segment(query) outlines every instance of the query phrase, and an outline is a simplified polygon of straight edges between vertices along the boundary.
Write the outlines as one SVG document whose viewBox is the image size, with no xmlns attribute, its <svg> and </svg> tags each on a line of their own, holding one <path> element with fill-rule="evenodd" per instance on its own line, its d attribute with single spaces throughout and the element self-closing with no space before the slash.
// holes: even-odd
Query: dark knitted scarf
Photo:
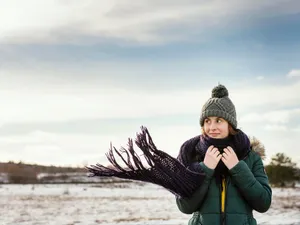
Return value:
<svg viewBox="0 0 300 225">
<path fill-rule="evenodd" d="M 250 143 L 249 139 L 246 134 L 245 134 L 239 129 L 236 135 L 230 135 L 226 138 L 222 139 L 209 138 L 211 137 L 204 135 L 199 135 L 185 142 L 181 148 L 180 152 L 177 158 L 184 165 L 188 168 L 193 171 L 198 172 L 203 171 L 198 162 L 203 162 L 207 149 L 212 145 L 217 148 L 218 148 L 221 153 L 223 153 L 223 149 L 229 146 L 233 148 L 239 160 L 243 160 L 248 154 L 250 150 Z M 216 181 L 219 183 L 221 179 L 221 176 L 228 176 L 228 169 L 222 161 L 220 160 L 215 170 L 214 175 L 216 177 Z"/>
<path fill-rule="evenodd" d="M 200 187 L 205 177 L 205 174 L 199 165 L 199 161 L 203 161 L 206 150 L 213 142 L 216 147 L 218 140 L 205 137 L 201 135 L 195 137 L 185 142 L 181 147 L 179 155 L 176 159 L 166 153 L 156 148 L 146 127 L 141 127 L 142 133 L 137 133 L 137 137 L 135 143 L 143 153 L 143 157 L 147 164 L 147 166 L 144 165 L 143 161 L 134 149 L 132 139 L 128 139 L 128 149 L 122 148 L 118 150 L 111 144 L 109 152 L 106 154 L 107 158 L 112 165 L 110 166 L 104 166 L 100 164 L 93 165 L 86 167 L 91 174 L 89 176 L 112 177 L 117 177 L 125 179 L 135 180 L 152 183 L 161 186 L 165 188 L 178 197 L 191 197 L 194 192 Z M 228 143 L 235 149 L 239 149 L 237 152 L 239 159 L 245 157 L 249 148 L 249 140 L 245 134 L 240 131 L 236 137 L 236 135 L 232 138 L 221 141 L 218 146 L 224 146 Z M 223 165 L 219 164 L 216 170 L 219 175 L 227 172 Z M 117 161 L 115 157 L 116 153 L 125 165 L 126 166 L 121 166 Z M 235 146 L 241 146 L 238 148 Z"/>
</svg>

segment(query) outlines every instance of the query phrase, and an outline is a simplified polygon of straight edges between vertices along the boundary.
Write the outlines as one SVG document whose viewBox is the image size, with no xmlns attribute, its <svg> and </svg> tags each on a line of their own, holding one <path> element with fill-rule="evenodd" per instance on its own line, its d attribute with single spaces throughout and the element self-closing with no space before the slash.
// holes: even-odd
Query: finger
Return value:
<svg viewBox="0 0 300 225">
<path fill-rule="evenodd" d="M 221 158 L 222 162 L 226 165 L 227 161 L 223 156 Z"/>
<path fill-rule="evenodd" d="M 214 148 L 210 151 L 209 150 L 209 155 L 214 156 L 216 153 L 218 149 Z"/>
<path fill-rule="evenodd" d="M 214 146 L 212 145 L 208 147 L 207 151 L 211 152 L 213 150 Z"/>
<path fill-rule="evenodd" d="M 211 153 L 211 149 L 212 151 L 213 146 L 209 146 L 205 154 L 206 155 L 210 155 Z"/>
<path fill-rule="evenodd" d="M 227 148 L 230 152 L 234 152 L 233 148 L 230 146 L 227 147 Z"/>
<path fill-rule="evenodd" d="M 221 155 L 219 151 L 217 151 L 214 155 L 213 153 L 213 157 L 217 159 L 219 156 L 220 155 Z"/>
<path fill-rule="evenodd" d="M 232 153 L 228 148 L 224 148 L 224 153 L 226 153 L 228 155 L 232 154 Z"/>
<path fill-rule="evenodd" d="M 219 154 L 217 157 L 218 162 L 222 157 L 222 154 Z"/>
<path fill-rule="evenodd" d="M 229 156 L 228 152 L 224 151 L 222 155 L 226 158 Z"/>
<path fill-rule="evenodd" d="M 213 148 L 212 151 L 213 154 L 216 154 L 218 151 L 219 153 L 218 148 Z"/>
</svg>

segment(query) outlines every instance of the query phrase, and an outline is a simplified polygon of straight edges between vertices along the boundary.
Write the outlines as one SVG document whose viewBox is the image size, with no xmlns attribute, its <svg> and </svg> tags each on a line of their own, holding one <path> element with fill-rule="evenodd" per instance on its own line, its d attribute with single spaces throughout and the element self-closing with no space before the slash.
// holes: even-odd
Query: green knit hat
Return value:
<svg viewBox="0 0 300 225">
<path fill-rule="evenodd" d="M 224 119 L 230 123 L 235 130 L 237 128 L 237 124 L 235 107 L 231 100 L 230 100 L 228 96 L 229 96 L 228 91 L 225 86 L 219 84 L 219 85 L 213 88 L 211 98 L 203 105 L 200 119 L 200 123 L 201 127 L 203 127 L 205 118 L 212 116 L 219 117 L 223 118 Z"/>
</svg>

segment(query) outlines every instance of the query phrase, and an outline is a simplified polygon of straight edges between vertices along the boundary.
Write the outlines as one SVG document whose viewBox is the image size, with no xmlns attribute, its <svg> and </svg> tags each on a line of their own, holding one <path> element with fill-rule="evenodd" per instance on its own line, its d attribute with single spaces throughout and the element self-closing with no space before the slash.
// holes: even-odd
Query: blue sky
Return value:
<svg viewBox="0 0 300 225">
<path fill-rule="evenodd" d="M 1 3 L 0 16 L 0 101 L 2 105 L 0 115 L 0 149 L 1 162 L 10 160 L 57 165 L 81 165 L 107 162 L 104 155 L 111 141 L 117 146 L 125 146 L 128 137 L 134 137 L 142 124 L 148 127 L 158 147 L 172 155 L 176 156 L 183 141 L 199 133 L 199 117 L 202 106 L 210 96 L 211 89 L 219 82 L 226 86 L 237 110 L 239 128 L 261 140 L 266 147 L 268 159 L 278 152 L 284 152 L 300 164 L 300 154 L 297 150 L 296 140 L 300 134 L 300 34 L 298 27 L 300 22 L 300 2 L 295 0 L 262 1 L 258 2 L 230 0 L 225 3 L 221 1 L 178 0 L 172 1 L 141 0 L 136 3 L 128 0 L 110 1 L 85 1 L 29 0 L 23 3 L 14 0 Z"/>
</svg>

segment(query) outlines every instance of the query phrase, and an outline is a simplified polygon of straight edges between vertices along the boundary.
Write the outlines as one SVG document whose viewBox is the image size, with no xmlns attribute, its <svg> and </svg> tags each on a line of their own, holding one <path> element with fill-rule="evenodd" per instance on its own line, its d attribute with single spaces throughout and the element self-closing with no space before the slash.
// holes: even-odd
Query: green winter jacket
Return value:
<svg viewBox="0 0 300 225">
<path fill-rule="evenodd" d="M 264 147 L 257 141 L 251 143 L 251 148 L 252 150 L 244 160 L 239 161 L 239 163 L 229 171 L 230 175 L 222 180 L 223 185 L 217 186 L 213 175 L 215 171 L 208 168 L 201 161 L 200 164 L 206 174 L 206 178 L 202 186 L 195 192 L 191 198 L 176 198 L 177 205 L 180 211 L 186 214 L 193 214 L 192 218 L 189 221 L 188 225 L 257 225 L 256 221 L 253 217 L 252 213 L 253 209 L 259 212 L 265 212 L 270 208 L 272 196 L 272 191 L 269 185 L 268 178 L 265 172 L 262 160 L 264 156 Z M 222 212 L 222 202 L 223 204 L 223 208 L 224 212 Z"/>
</svg>

